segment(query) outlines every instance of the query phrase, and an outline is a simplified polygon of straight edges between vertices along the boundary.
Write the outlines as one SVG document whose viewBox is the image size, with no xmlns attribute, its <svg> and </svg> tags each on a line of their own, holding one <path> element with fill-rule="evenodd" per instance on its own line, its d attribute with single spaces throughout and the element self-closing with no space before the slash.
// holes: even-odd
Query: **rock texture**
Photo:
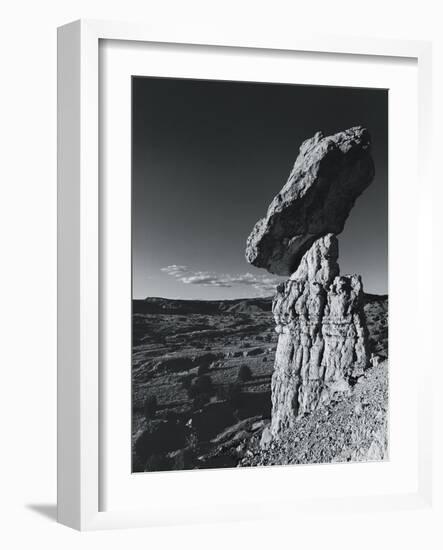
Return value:
<svg viewBox="0 0 443 550">
<path fill-rule="evenodd" d="M 302 144 L 288 181 L 269 206 L 266 217 L 258 220 L 247 241 L 246 258 L 252 265 L 265 268 L 272 273 L 282 275 L 290 275 L 295 270 L 303 255 L 318 238 L 329 233 L 337 234 L 341 232 L 356 199 L 371 182 L 374 176 L 374 166 L 370 151 L 371 146 L 369 132 L 364 127 L 354 127 L 326 138 L 320 131 Z"/>
<path fill-rule="evenodd" d="M 270 272 L 291 277 L 279 287 L 273 303 L 273 312 L 279 337 L 272 380 L 272 417 L 270 433 L 274 437 L 294 426 L 297 418 L 350 393 L 350 384 L 358 379 L 369 364 L 368 337 L 363 308 L 363 290 L 361 278 L 357 275 L 340 276 L 338 260 L 338 242 L 335 234 L 341 232 L 356 199 L 371 182 L 374 175 L 374 166 L 370 151 L 370 139 L 367 130 L 361 127 L 355 127 L 326 138 L 320 131 L 302 144 L 297 160 L 286 184 L 270 205 L 266 217 L 257 223 L 247 241 L 246 258 L 253 265 L 266 268 Z M 270 445 L 267 438 L 262 446 Z"/>
<path fill-rule="evenodd" d="M 337 262 L 338 252 L 337 238 L 331 233 L 317 240 L 303 257 L 298 268 L 288 281 L 279 287 L 273 305 L 273 312 L 279 337 L 272 381 L 272 413 L 271 432 L 275 435 L 292 426 L 299 415 L 312 412 L 321 405 L 329 403 L 339 396 L 348 394 L 350 390 L 349 382 L 361 376 L 368 365 L 368 338 L 363 309 L 363 291 L 360 276 L 340 276 Z"/>
</svg>

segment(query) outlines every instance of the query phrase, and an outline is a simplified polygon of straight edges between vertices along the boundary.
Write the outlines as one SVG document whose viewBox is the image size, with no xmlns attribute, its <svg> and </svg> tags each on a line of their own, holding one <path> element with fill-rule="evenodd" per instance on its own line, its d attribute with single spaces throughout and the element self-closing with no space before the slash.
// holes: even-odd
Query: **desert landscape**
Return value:
<svg viewBox="0 0 443 550">
<path fill-rule="evenodd" d="M 385 90 L 179 79 L 140 77 L 133 80 L 132 405 L 132 472 L 137 473 L 181 470 L 387 460 L 389 456 L 388 279 L 388 98 Z"/>
<path fill-rule="evenodd" d="M 310 414 L 301 415 L 283 440 L 260 446 L 263 432 L 271 423 L 271 384 L 278 336 L 271 310 L 272 298 L 208 301 L 149 298 L 133 301 L 133 450 L 133 472 L 343 461 L 380 459 L 385 456 L 387 443 L 388 377 L 388 296 L 364 294 L 364 309 L 369 335 L 371 365 L 352 387 L 350 394 Z"/>
</svg>

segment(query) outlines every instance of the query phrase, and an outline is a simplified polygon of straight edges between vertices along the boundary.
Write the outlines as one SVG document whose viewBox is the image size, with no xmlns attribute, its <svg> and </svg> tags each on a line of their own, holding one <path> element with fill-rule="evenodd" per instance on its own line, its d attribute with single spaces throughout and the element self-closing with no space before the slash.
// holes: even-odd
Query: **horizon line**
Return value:
<svg viewBox="0 0 443 550">
<path fill-rule="evenodd" d="M 201 298 L 170 298 L 162 296 L 147 296 L 142 298 L 132 297 L 132 301 L 141 300 L 157 299 L 166 300 L 176 300 L 192 302 L 198 301 L 205 302 L 222 302 L 231 301 L 246 300 L 269 299 L 273 299 L 275 295 L 271 295 L 267 296 L 246 297 L 232 298 L 209 299 Z M 368 295 L 382 297 L 388 297 L 390 293 L 381 293 L 367 292 L 363 291 L 363 294 Z"/>
</svg>

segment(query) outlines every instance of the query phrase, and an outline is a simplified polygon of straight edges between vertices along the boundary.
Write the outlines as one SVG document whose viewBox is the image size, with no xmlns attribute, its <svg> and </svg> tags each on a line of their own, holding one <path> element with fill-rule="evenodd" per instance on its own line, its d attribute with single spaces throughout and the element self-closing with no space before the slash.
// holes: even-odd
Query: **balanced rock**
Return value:
<svg viewBox="0 0 443 550">
<path fill-rule="evenodd" d="M 346 220 L 357 198 L 371 182 L 374 176 L 374 164 L 370 153 L 371 145 L 369 133 L 365 128 L 358 126 L 325 138 L 320 131 L 302 144 L 299 153 L 287 182 L 269 206 L 266 217 L 258 220 L 247 241 L 246 258 L 252 265 L 265 268 L 272 273 L 280 275 L 289 275 L 294 272 L 304 254 L 318 238 L 330 233 L 338 234 L 342 231 Z"/>
<path fill-rule="evenodd" d="M 247 241 L 246 258 L 251 264 L 281 275 L 290 275 L 289 279 L 278 287 L 273 303 L 273 313 L 279 337 L 272 380 L 272 415 L 269 433 L 274 437 L 295 423 L 298 416 L 309 413 L 350 392 L 352 382 L 362 375 L 369 362 L 367 328 L 363 308 L 363 290 L 361 277 L 357 275 L 341 276 L 338 263 L 338 243 L 336 234 L 341 232 L 356 199 L 371 182 L 374 175 L 374 166 L 370 151 L 370 139 L 367 130 L 361 127 L 355 127 L 325 138 L 320 132 L 302 144 L 297 160 L 286 184 L 270 205 L 266 217 L 257 223 Z"/>
<path fill-rule="evenodd" d="M 272 380 L 272 410 L 271 433 L 277 435 L 286 428 L 291 426 L 299 415 L 308 413 L 350 391 L 349 381 L 360 376 L 368 365 L 368 339 L 363 307 L 363 293 L 361 279 L 358 275 L 339 276 L 337 237 L 331 233 L 314 242 L 309 251 L 304 255 L 298 268 L 285 283 L 279 286 L 273 304 L 273 312 L 279 337 Z"/>
</svg>

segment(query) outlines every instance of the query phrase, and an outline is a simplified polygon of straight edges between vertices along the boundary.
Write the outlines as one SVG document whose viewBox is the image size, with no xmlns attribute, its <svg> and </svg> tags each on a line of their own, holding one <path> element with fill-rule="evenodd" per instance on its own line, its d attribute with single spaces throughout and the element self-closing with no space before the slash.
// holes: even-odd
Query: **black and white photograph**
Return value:
<svg viewBox="0 0 443 550">
<path fill-rule="evenodd" d="M 132 473 L 218 468 L 381 461 L 389 460 L 388 271 L 388 90 L 275 83 L 204 80 L 132 76 Z"/>
<path fill-rule="evenodd" d="M 5 5 L 3 32 L 3 177 L 2 246 L 3 376 L 2 549 L 70 549 L 111 550 L 149 548 L 164 550 L 286 550 L 295 546 L 313 550 L 431 550 L 442 548 L 443 370 L 441 366 L 443 229 L 440 146 L 443 123 L 443 43 L 439 3 L 426 1 L 402 6 L 379 0 L 366 4 L 348 0 L 307 2 L 250 0 L 138 2 L 32 2 L 26 0 Z"/>
</svg>

